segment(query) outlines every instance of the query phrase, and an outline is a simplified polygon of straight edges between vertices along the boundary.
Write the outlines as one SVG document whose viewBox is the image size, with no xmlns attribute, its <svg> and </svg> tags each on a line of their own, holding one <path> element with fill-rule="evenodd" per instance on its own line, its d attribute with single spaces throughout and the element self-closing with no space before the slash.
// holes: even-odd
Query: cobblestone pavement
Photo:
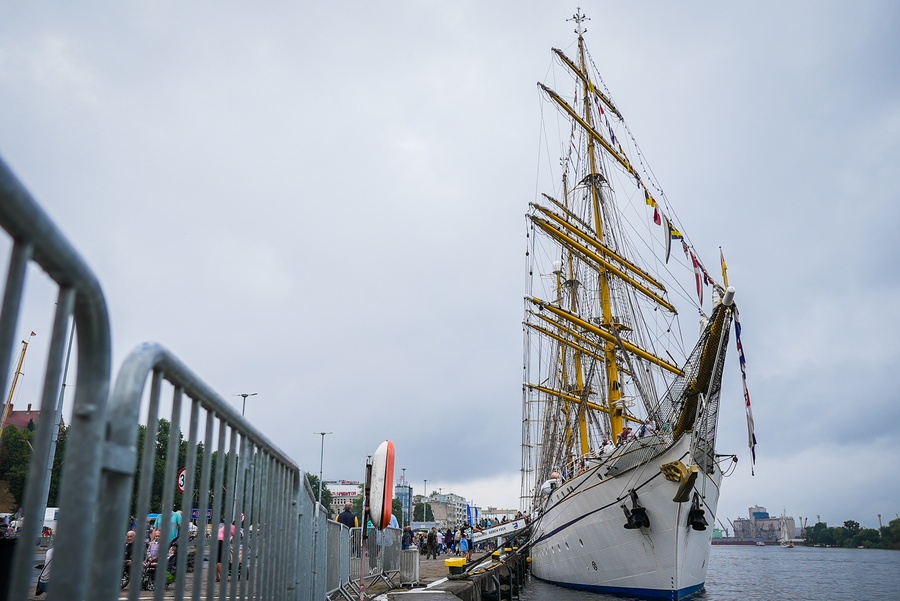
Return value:
<svg viewBox="0 0 900 601">
<path fill-rule="evenodd" d="M 456 555 L 440 555 L 435 559 L 426 559 L 424 555 L 419 555 L 419 568 L 420 586 L 429 584 L 447 576 L 450 572 L 445 564 L 446 559 L 456 558 Z M 376 581 L 367 586 L 367 592 L 371 595 L 386 592 L 391 589 L 382 581 Z M 193 591 L 193 585 L 195 573 L 189 573 L 185 589 L 185 598 L 191 598 Z M 42 601 L 46 599 L 46 595 L 34 596 L 34 582 L 32 582 L 30 600 L 35 601 Z M 164 598 L 174 598 L 175 584 L 171 584 L 164 594 Z M 118 599 L 122 600 L 126 599 L 131 586 L 139 586 L 139 583 L 130 583 L 128 589 L 123 590 Z M 140 599 L 152 599 L 155 591 L 147 591 L 141 590 Z M 209 562 L 203 561 L 203 573 L 204 589 Z M 216 583 L 217 587 L 223 584 L 229 587 L 226 591 L 230 591 L 231 579 L 223 583 Z M 477 559 L 484 554 L 473 554 L 473 560 Z M 235 585 L 240 586 L 241 582 L 237 580 Z M 36 569 L 34 579 L 36 581 L 36 574 L 40 571 Z M 42 555 L 44 550 L 42 549 L 38 551 Z"/>
<path fill-rule="evenodd" d="M 437 559 L 425 559 L 424 556 L 420 556 L 419 571 L 420 579 L 426 584 L 447 576 L 449 572 L 445 564 L 445 559 L 457 558 L 453 555 L 439 555 Z"/>
<path fill-rule="evenodd" d="M 426 559 L 424 555 L 419 555 L 419 587 L 425 586 L 449 575 L 449 570 L 445 564 L 445 559 L 458 558 L 454 555 L 443 554 L 434 559 Z M 372 597 L 385 593 L 391 590 L 401 590 L 399 586 L 392 589 L 382 580 L 377 580 L 366 584 L 366 595 Z M 484 555 L 482 552 L 481 554 L 473 554 L 473 561 Z"/>
</svg>

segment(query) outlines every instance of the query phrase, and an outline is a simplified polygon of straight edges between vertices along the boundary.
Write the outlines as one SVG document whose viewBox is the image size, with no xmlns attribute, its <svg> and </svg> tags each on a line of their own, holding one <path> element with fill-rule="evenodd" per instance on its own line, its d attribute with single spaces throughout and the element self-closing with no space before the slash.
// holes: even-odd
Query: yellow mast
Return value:
<svg viewBox="0 0 900 601">
<path fill-rule="evenodd" d="M 583 16 L 579 10 L 574 17 L 578 39 L 575 61 L 554 48 L 555 53 L 576 78 L 576 87 L 581 96 L 569 101 L 539 82 L 538 86 L 559 109 L 573 121 L 569 148 L 579 154 L 578 180 L 571 191 L 567 183 L 568 161 L 564 160 L 562 202 L 544 194 L 551 206 L 532 203 L 529 217 L 532 227 L 561 249 L 560 262 L 554 266 L 555 291 L 549 300 L 526 296 L 539 310 L 532 313 L 537 321 L 528 319 L 524 326 L 559 344 L 555 357 L 559 376 L 558 385 L 546 382 L 526 384 L 531 389 L 566 405 L 564 422 L 558 431 L 570 460 L 577 454 L 588 455 L 598 443 L 589 439 L 590 427 L 597 414 L 604 414 L 613 440 L 618 438 L 629 423 L 645 423 L 627 410 L 621 378 L 640 377 L 631 373 L 630 357 L 634 356 L 676 377 L 687 375 L 672 357 L 664 359 L 649 347 L 641 348 L 649 340 L 622 335 L 632 329 L 619 321 L 614 304 L 618 284 L 625 286 L 640 298 L 673 315 L 679 312 L 666 298 L 667 291 L 663 283 L 646 270 L 621 254 L 610 228 L 615 226 L 615 218 L 606 213 L 613 199 L 609 196 L 607 170 L 622 167 L 628 174 L 638 176 L 623 148 L 598 133 L 602 122 L 594 111 L 607 109 L 621 120 L 621 115 L 612 102 L 591 80 L 589 59 L 584 38 Z M 690 382 L 689 401 L 696 402 L 709 376 Z M 683 432 L 693 426 L 683 415 L 678 427 Z M 586 272 L 596 273 L 596 280 L 583 281 L 582 263 Z M 594 383 L 603 379 L 605 391 L 596 389 Z M 579 291 L 594 296 L 589 300 L 579 299 Z M 705 351 L 703 365 L 710 364 Z"/>
<path fill-rule="evenodd" d="M 655 288 L 661 292 L 666 292 L 665 287 L 651 275 L 641 268 L 617 253 L 601 244 L 546 207 L 530 202 L 530 206 L 558 225 L 561 229 L 554 228 L 549 222 L 537 219 L 546 225 L 549 234 L 550 227 L 556 230 L 562 238 L 570 240 L 572 244 L 580 244 L 571 237 L 576 237 L 595 248 L 600 253 L 595 255 L 597 262 L 602 262 L 610 269 L 615 269 L 607 259 L 614 260 L 623 266 L 625 271 L 621 271 L 621 278 L 630 281 L 635 288 L 643 288 L 644 284 L 631 278 L 626 272 L 633 273 L 649 286 Z M 551 201 L 565 211 L 566 216 L 582 224 L 585 229 L 592 229 L 582 221 L 573 213 L 553 199 Z M 676 309 L 663 300 L 656 301 L 674 313 Z M 648 296 L 652 296 L 652 292 L 645 292 Z"/>
<path fill-rule="evenodd" d="M 542 308 L 547 310 L 568 323 L 572 324 L 585 331 L 590 332 L 602 338 L 610 344 L 619 345 L 628 352 L 632 353 L 678 376 L 685 375 L 681 368 L 625 340 L 620 340 L 613 334 L 567 311 L 536 297 L 526 297 L 529 301 Z"/>
<path fill-rule="evenodd" d="M 607 340 L 604 348 L 607 388 L 606 402 L 611 430 L 610 434 L 615 440 L 623 430 L 624 424 L 618 368 L 616 343 Z M 588 77 L 583 35 L 579 23 L 578 34 L 578 47 L 583 94 L 583 116 L 588 132 L 595 132 L 590 108 L 592 85 Z M 607 267 L 600 263 L 598 271 L 600 290 L 600 299 L 603 322 L 607 327 L 612 326 L 613 322 L 610 287 Z M 593 205 L 595 236 L 600 243 L 605 245 L 604 225 L 601 210 L 601 191 L 599 185 L 590 185 Z M 593 136 L 590 136 L 588 146 L 589 163 L 592 177 L 599 174 Z M 586 417 L 583 411 L 579 416 L 581 420 L 581 428 L 583 432 L 582 449 L 583 455 L 589 452 Z"/>
<path fill-rule="evenodd" d="M 599 254 L 573 238 L 559 228 L 555 227 L 549 221 L 533 215 L 530 220 L 539 228 L 571 252 L 579 255 L 585 260 L 603 267 L 605 271 L 614 274 L 638 291 L 672 313 L 677 313 L 675 307 L 661 296 L 653 291 L 638 280 L 632 277 Z M 570 230 L 579 237 L 583 237 L 582 233 L 575 229 Z M 557 216 L 547 213 L 555 220 L 562 223 Z M 607 253 L 612 256 L 617 256 L 611 253 Z M 543 212 L 543 208 L 537 207 Z M 597 248 L 604 250 L 601 246 Z"/>
<path fill-rule="evenodd" d="M 568 275 L 567 280 L 563 280 L 563 268 L 561 264 L 556 272 L 557 298 L 562 300 L 565 286 L 568 285 L 570 290 L 570 307 L 573 312 L 577 310 L 577 302 L 575 278 L 571 255 L 570 254 L 567 265 Z M 568 387 L 569 378 L 567 358 L 568 349 L 567 345 L 560 345 L 561 381 L 564 387 Z M 582 387 L 582 375 L 580 363 L 580 354 L 576 349 L 573 354 L 573 363 L 575 370 L 576 390 L 580 391 Z M 565 448 L 570 449 L 573 436 L 572 424 L 570 420 L 572 414 L 567 409 L 566 414 L 566 425 Z M 563 198 L 568 202 L 568 180 L 567 175 L 565 171 L 562 178 Z"/>
<path fill-rule="evenodd" d="M 10 412 L 19 377 L 22 373 L 22 368 L 28 345 L 28 341 L 22 340 L 23 345 L 8 396 L 1 420 L 0 421 L 0 440 L 2 436 L 8 416 Z"/>
</svg>

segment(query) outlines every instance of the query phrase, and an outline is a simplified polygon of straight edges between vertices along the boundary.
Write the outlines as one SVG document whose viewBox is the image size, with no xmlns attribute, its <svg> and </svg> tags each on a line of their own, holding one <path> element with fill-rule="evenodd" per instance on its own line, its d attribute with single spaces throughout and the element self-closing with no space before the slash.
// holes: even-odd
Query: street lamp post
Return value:
<svg viewBox="0 0 900 601">
<path fill-rule="evenodd" d="M 324 439 L 325 435 L 331 434 L 334 432 L 317 432 L 315 433 L 321 436 L 320 464 L 319 482 L 318 497 L 318 504 L 316 510 L 317 515 L 321 504 L 323 481 L 322 483 L 323 473 L 324 447 Z"/>
<path fill-rule="evenodd" d="M 235 396 L 239 396 L 243 398 L 242 405 L 242 414 L 241 412 L 242 417 L 244 416 L 245 412 L 246 401 L 247 397 L 254 396 L 255 396 L 259 393 L 253 392 L 255 393 L 243 393 L 232 395 Z"/>
<path fill-rule="evenodd" d="M 321 504 L 323 468 L 324 452 L 324 437 L 328 434 L 332 434 L 332 432 L 314 432 L 321 436 L 320 465 L 319 481 L 318 500 L 315 509 L 313 548 L 318 549 L 319 519 L 319 515 Z M 313 561 L 313 573 L 314 591 L 318 578 L 318 573 L 317 569 L 318 561 Z"/>
<path fill-rule="evenodd" d="M 423 506 L 423 522 L 427 522 L 427 513 L 426 509 L 427 505 L 427 479 L 424 479 L 424 483 Z"/>
<path fill-rule="evenodd" d="M 401 525 L 404 529 L 407 524 L 407 520 L 411 520 L 411 516 L 407 516 L 409 509 L 410 502 L 411 498 L 410 489 L 406 483 L 405 474 L 406 468 L 402 468 L 402 475 L 401 477 L 405 492 L 405 511 L 401 512 L 403 518 L 403 522 Z"/>
<path fill-rule="evenodd" d="M 242 411 L 241 416 L 244 417 L 246 401 L 247 397 L 254 396 L 258 395 L 257 391 L 252 393 L 241 393 L 233 395 L 242 397 Z M 236 470 L 235 472 L 233 485 L 234 487 L 233 506 L 232 510 L 234 511 L 237 501 L 237 486 L 238 474 Z M 237 459 L 237 454 L 235 454 L 235 459 Z"/>
</svg>

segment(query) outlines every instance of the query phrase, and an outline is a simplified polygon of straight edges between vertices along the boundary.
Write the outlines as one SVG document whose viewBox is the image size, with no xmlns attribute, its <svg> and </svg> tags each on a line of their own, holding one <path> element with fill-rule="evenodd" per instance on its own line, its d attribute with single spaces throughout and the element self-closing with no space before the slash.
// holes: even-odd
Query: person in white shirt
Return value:
<svg viewBox="0 0 900 601">
<path fill-rule="evenodd" d="M 51 572 L 51 566 L 54 550 L 52 546 L 47 550 L 44 561 L 44 564 L 36 585 L 36 595 L 41 595 L 47 591 Z"/>
</svg>

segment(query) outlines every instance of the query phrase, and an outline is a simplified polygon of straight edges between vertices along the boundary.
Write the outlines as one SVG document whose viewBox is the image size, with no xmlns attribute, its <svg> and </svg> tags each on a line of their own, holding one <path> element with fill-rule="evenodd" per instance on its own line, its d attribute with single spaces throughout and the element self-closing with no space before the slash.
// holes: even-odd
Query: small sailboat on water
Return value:
<svg viewBox="0 0 900 601">
<path fill-rule="evenodd" d="M 787 519 L 783 511 L 780 521 L 780 532 L 779 545 L 784 548 L 793 548 L 794 546 L 793 542 L 791 538 L 788 530 Z"/>
</svg>

